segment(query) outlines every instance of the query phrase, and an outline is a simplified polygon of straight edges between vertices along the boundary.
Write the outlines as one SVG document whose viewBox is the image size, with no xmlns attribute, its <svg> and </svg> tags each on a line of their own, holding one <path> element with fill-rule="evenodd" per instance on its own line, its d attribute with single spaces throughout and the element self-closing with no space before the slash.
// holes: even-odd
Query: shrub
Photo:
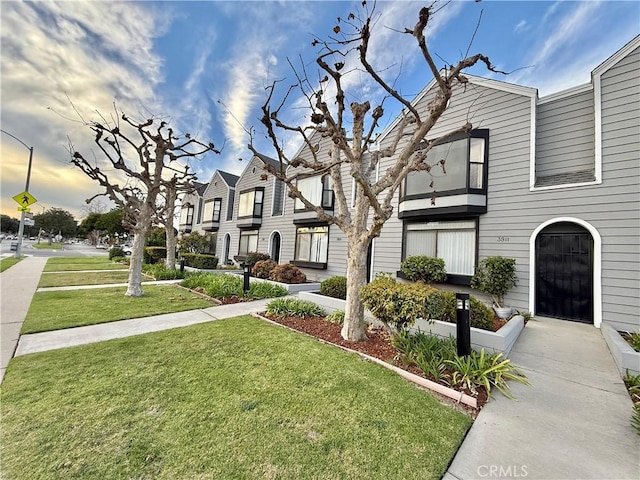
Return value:
<svg viewBox="0 0 640 480">
<path fill-rule="evenodd" d="M 471 287 L 481 291 L 490 295 L 494 303 L 499 307 L 504 307 L 504 295 L 513 287 L 517 285 L 517 279 L 515 271 L 516 260 L 512 258 L 507 258 L 498 256 L 488 257 L 480 261 L 471 282 Z"/>
<path fill-rule="evenodd" d="M 291 264 L 278 264 L 270 273 L 269 278 L 274 281 L 289 284 L 298 284 L 306 282 L 306 276 L 300 269 L 295 266 Z"/>
<path fill-rule="evenodd" d="M 277 299 L 268 303 L 266 307 L 266 313 L 270 315 L 282 318 L 282 317 L 295 316 L 299 317 L 320 316 L 324 316 L 325 312 L 322 308 L 312 302 L 295 298 L 286 298 L 282 299 Z"/>
<path fill-rule="evenodd" d="M 631 332 L 633 333 L 627 332 L 624 336 L 625 339 L 631 346 L 636 352 L 640 352 L 640 330 L 636 331 L 638 332 Z"/>
<path fill-rule="evenodd" d="M 154 264 L 158 263 L 164 259 L 166 259 L 166 247 L 158 246 L 147 246 L 144 250 L 144 263 L 149 264 Z"/>
<path fill-rule="evenodd" d="M 374 316 L 389 328 L 397 331 L 401 331 L 413 325 L 418 317 L 426 318 L 425 306 L 428 295 L 435 289 L 421 283 L 409 284 L 399 284 L 393 278 L 383 277 L 375 280 L 361 289 L 361 298 L 364 306 L 370 310 Z"/>
<path fill-rule="evenodd" d="M 631 420 L 631 424 L 639 436 L 640 434 L 640 375 L 631 376 L 627 370 L 624 380 L 625 385 L 634 404 Z"/>
<path fill-rule="evenodd" d="M 426 283 L 441 282 L 445 281 L 446 277 L 445 263 L 443 259 L 434 257 L 424 256 L 410 256 L 402 262 L 401 267 L 402 272 L 412 281 L 420 281 Z"/>
<path fill-rule="evenodd" d="M 193 268 L 204 269 L 215 269 L 218 264 L 218 257 L 213 255 L 205 254 L 194 254 L 186 253 L 182 255 L 187 265 Z"/>
<path fill-rule="evenodd" d="M 243 280 L 242 276 L 234 274 L 225 274 L 206 272 L 188 272 L 180 285 L 192 289 L 199 289 L 209 296 L 220 299 L 228 298 L 233 296 L 245 298 L 251 300 L 284 296 L 288 293 L 286 289 L 280 286 L 264 282 L 252 282 L 246 296 L 243 290 Z"/>
<path fill-rule="evenodd" d="M 275 261 L 269 259 L 267 260 L 261 260 L 255 263 L 251 271 L 252 275 L 258 278 L 267 279 L 272 270 L 278 265 Z"/>
<path fill-rule="evenodd" d="M 200 253 L 199 254 L 205 253 L 210 244 L 208 238 L 196 231 L 184 234 L 183 234 L 178 241 L 178 253 L 182 255 L 189 253 L 194 254 Z"/>
<path fill-rule="evenodd" d="M 116 256 L 110 259 L 115 263 L 120 263 L 128 265 L 130 264 L 130 257 L 120 256 Z"/>
<path fill-rule="evenodd" d="M 469 389 L 472 393 L 477 393 L 477 386 L 484 386 L 489 396 L 493 386 L 509 399 L 514 398 L 509 392 L 508 380 L 513 380 L 526 385 L 530 385 L 525 376 L 520 370 L 510 363 L 510 359 L 503 359 L 503 353 L 487 354 L 483 348 L 479 353 L 472 350 L 471 355 L 463 357 L 457 356 L 453 359 L 444 361 L 452 370 L 449 379 L 449 386 Z"/>
<path fill-rule="evenodd" d="M 456 306 L 456 297 L 454 292 L 437 290 L 434 289 L 429 295 L 426 302 L 426 319 L 431 320 L 438 320 L 453 323 L 457 323 Z M 491 331 L 493 330 L 494 312 L 481 301 L 470 295 L 470 325 L 475 328 Z"/>
<path fill-rule="evenodd" d="M 455 338 L 451 337 L 445 339 L 432 335 L 425 334 L 419 331 L 415 334 L 405 331 L 392 338 L 392 343 L 399 353 L 400 359 L 407 366 L 415 365 L 419 368 L 429 377 L 438 382 L 445 380 L 446 374 L 446 365 L 443 361 L 455 358 L 457 351 Z"/>
<path fill-rule="evenodd" d="M 344 300 L 346 299 L 347 289 L 347 278 L 343 276 L 336 276 L 325 280 L 321 282 L 320 289 L 320 294 L 327 296 Z"/>
<path fill-rule="evenodd" d="M 342 325 L 344 323 L 345 313 L 345 312 L 341 310 L 337 310 L 330 313 L 326 316 L 326 320 L 332 323 L 338 324 Z"/>
<path fill-rule="evenodd" d="M 153 277 L 157 280 L 164 280 L 181 279 L 185 277 L 185 273 L 177 269 L 168 268 L 163 264 L 143 264 L 143 271 L 144 273 Z"/>
<path fill-rule="evenodd" d="M 270 259 L 270 255 L 265 253 L 255 252 L 249 252 L 246 256 L 244 262 L 245 265 L 249 265 L 252 268 L 259 261 L 268 260 Z"/>
<path fill-rule="evenodd" d="M 108 255 L 110 260 L 113 260 L 114 257 L 125 257 L 126 255 L 124 251 L 121 247 L 113 247 L 109 250 Z"/>
</svg>

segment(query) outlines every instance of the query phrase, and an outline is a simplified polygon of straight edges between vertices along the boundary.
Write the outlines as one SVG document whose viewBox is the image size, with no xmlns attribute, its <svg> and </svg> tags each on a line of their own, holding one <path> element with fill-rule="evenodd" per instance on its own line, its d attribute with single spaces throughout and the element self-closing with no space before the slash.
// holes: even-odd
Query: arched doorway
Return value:
<svg viewBox="0 0 640 480">
<path fill-rule="evenodd" d="M 226 265 L 229 263 L 229 259 L 230 245 L 231 241 L 229 233 L 228 233 L 224 235 L 223 250 L 223 264 Z"/>
<path fill-rule="evenodd" d="M 535 239 L 535 314 L 586 323 L 594 323 L 594 240 L 591 234 L 584 226 L 568 221 L 562 221 L 547 225 L 539 231 Z"/>
<path fill-rule="evenodd" d="M 280 258 L 281 240 L 281 236 L 279 232 L 276 231 L 271 234 L 270 248 L 269 248 L 271 259 L 278 263 L 279 263 Z"/>
</svg>

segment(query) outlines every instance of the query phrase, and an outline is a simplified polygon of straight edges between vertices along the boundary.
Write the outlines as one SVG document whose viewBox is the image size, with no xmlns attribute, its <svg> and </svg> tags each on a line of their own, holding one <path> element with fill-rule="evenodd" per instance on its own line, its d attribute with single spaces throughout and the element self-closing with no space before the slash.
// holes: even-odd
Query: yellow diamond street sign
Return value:
<svg viewBox="0 0 640 480">
<path fill-rule="evenodd" d="M 38 201 L 33 196 L 26 191 L 25 191 L 13 197 L 12 198 L 22 207 L 27 207 L 32 204 L 36 203 Z"/>
</svg>

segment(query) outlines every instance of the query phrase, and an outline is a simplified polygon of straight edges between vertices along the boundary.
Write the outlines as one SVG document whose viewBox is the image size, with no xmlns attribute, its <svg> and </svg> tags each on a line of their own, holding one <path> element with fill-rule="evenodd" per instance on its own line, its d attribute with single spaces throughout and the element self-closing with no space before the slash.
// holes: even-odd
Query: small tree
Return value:
<svg viewBox="0 0 640 480">
<path fill-rule="evenodd" d="M 396 77 L 391 84 L 371 65 L 369 51 L 375 19 L 375 4 L 370 11 L 367 2 L 362 1 L 364 13 L 350 13 L 344 20 L 339 17 L 329 40 L 315 39 L 312 44 L 321 48 L 315 62 L 319 69 L 319 85 L 306 75 L 309 67 L 305 65 L 295 72 L 297 82 L 278 99 L 274 99 L 278 82 L 274 82 L 267 90 L 267 99 L 262 108 L 262 123 L 280 165 L 276 167 L 267 162 L 265 169 L 288 186 L 289 196 L 302 202 L 307 211 L 315 212 L 319 220 L 337 226 L 344 234 L 347 245 L 347 292 L 345 318 L 341 334 L 348 341 L 366 340 L 363 303 L 360 298 L 360 289 L 366 285 L 367 251 L 372 239 L 379 236 L 385 223 L 393 214 L 393 202 L 399 187 L 411 172 L 428 171 L 434 166 L 426 163 L 427 155 L 433 146 L 457 134 L 471 131 L 472 125 L 468 120 L 444 135 L 424 141 L 426 137 L 447 108 L 455 86 L 465 86 L 469 80 L 462 74 L 465 70 L 479 63 L 497 72 L 484 54 L 467 56 L 444 70 L 439 69 L 427 45 L 425 31 L 436 11 L 434 4 L 419 11 L 416 25 L 403 31 L 416 40 L 419 53 L 425 61 L 427 73 L 434 77 L 436 93 L 425 109 L 418 109 L 395 88 Z M 297 187 L 297 181 L 312 176 L 330 177 L 336 205 L 331 212 L 309 201 Z M 394 136 L 389 145 L 378 151 L 370 150 L 385 113 L 383 103 L 387 100 L 396 102 L 402 111 Z M 304 97 L 310 125 L 287 124 L 281 114 L 293 89 L 298 89 Z M 361 84 L 363 76 L 372 80 L 386 98 L 373 108 L 370 101 L 363 99 L 360 91 L 349 93 L 344 89 Z M 297 132 L 308 154 L 308 158 L 288 158 L 278 134 Z M 331 141 L 330 152 L 321 156 L 314 147 L 316 134 Z M 347 199 L 344 186 L 350 183 L 355 182 L 355 204 L 353 208 Z M 391 165 L 375 174 L 384 158 L 393 158 Z M 250 150 L 256 155 L 261 155 L 253 144 L 254 131 L 250 130 Z M 444 168 L 444 159 L 435 162 Z"/>
<path fill-rule="evenodd" d="M 179 250 L 180 253 L 202 254 L 206 252 L 209 243 L 206 237 L 202 235 L 198 232 L 192 232 L 188 234 L 183 234 L 178 242 Z"/>
<path fill-rule="evenodd" d="M 163 210 L 164 206 L 158 204 L 161 192 L 168 183 L 175 182 L 175 185 L 192 182 L 195 177 L 181 161 L 210 152 L 219 153 L 212 143 L 205 144 L 191 137 L 189 133 L 179 135 L 164 121 L 158 121 L 152 118 L 145 121 L 136 121 L 127 115 L 116 110 L 115 118 L 120 120 L 109 121 L 102 117 L 102 122 L 93 121 L 85 123 L 94 134 L 94 142 L 107 161 L 107 168 L 103 169 L 76 150 L 70 142 L 71 162 L 104 188 L 104 193 L 95 196 L 86 203 L 101 195 L 106 195 L 124 211 L 124 221 L 134 234 L 134 239 L 130 264 L 128 287 L 126 292 L 127 296 L 143 296 L 142 283 L 142 266 L 144 249 L 147 235 L 158 210 Z M 124 174 L 126 181 L 122 182 L 111 170 Z"/>
<path fill-rule="evenodd" d="M 504 295 L 513 287 L 517 285 L 516 268 L 516 260 L 513 258 L 507 258 L 499 256 L 488 257 L 480 261 L 471 282 L 471 287 L 490 295 L 495 306 L 502 308 L 504 306 Z"/>
</svg>

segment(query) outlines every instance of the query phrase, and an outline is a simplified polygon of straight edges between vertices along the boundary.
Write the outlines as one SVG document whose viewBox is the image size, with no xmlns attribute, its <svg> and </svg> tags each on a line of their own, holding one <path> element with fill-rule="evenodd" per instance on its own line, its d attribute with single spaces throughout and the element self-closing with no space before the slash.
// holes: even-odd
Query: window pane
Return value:
<svg viewBox="0 0 640 480">
<path fill-rule="evenodd" d="M 213 217 L 213 201 L 207 201 L 209 202 L 205 202 L 204 207 L 203 217 L 205 221 L 210 221 Z"/>
<path fill-rule="evenodd" d="M 434 257 L 436 254 L 436 231 L 425 231 L 407 231 L 406 237 L 405 258 L 414 255 L 424 255 Z"/>
<path fill-rule="evenodd" d="M 440 166 L 433 167 L 430 173 L 434 183 L 434 189 L 439 192 L 457 189 L 462 189 L 466 188 L 467 164 L 467 139 L 436 146 L 429 153 L 426 161 L 432 166 L 443 158 L 445 161 L 445 174 Z M 426 182 L 422 187 L 423 191 L 427 188 L 430 182 Z M 432 191 L 431 189 L 426 191 Z"/>
<path fill-rule="evenodd" d="M 320 205 L 322 193 L 322 183 L 320 177 L 311 177 L 303 179 L 297 181 L 297 187 L 306 199 L 314 205 Z M 295 209 L 305 209 L 304 204 L 300 200 L 296 199 L 295 205 Z"/>
<path fill-rule="evenodd" d="M 483 163 L 470 163 L 470 171 L 469 188 L 479 189 L 483 187 Z"/>
<path fill-rule="evenodd" d="M 296 238 L 296 260 L 306 261 L 310 261 L 310 256 L 311 234 L 298 234 Z"/>
<path fill-rule="evenodd" d="M 213 216 L 213 222 L 219 222 L 220 220 L 221 203 L 221 199 L 216 199 L 215 201 L 214 199 Z"/>
<path fill-rule="evenodd" d="M 484 163 L 485 153 L 485 138 L 470 138 L 470 162 L 480 163 Z"/>
<path fill-rule="evenodd" d="M 241 193 L 239 201 L 239 209 L 238 216 L 240 217 L 247 216 L 251 216 L 253 212 L 253 208 L 255 191 L 249 191 L 251 192 Z"/>
<path fill-rule="evenodd" d="M 460 231 L 438 231 L 438 250 L 437 255 L 445 261 L 446 270 L 448 274 L 474 275 L 475 245 L 475 231 Z"/>
<path fill-rule="evenodd" d="M 248 236 L 244 236 L 242 235 L 240 236 L 239 255 L 246 255 L 248 252 Z"/>
<path fill-rule="evenodd" d="M 310 254 L 311 261 L 316 262 L 323 263 L 327 261 L 327 257 L 328 237 L 327 233 L 321 231 L 313 234 L 312 238 L 311 247 L 311 256 Z"/>
<path fill-rule="evenodd" d="M 251 235 L 249 236 L 248 237 L 248 251 L 251 252 L 257 252 L 258 250 L 258 235 Z"/>
</svg>

